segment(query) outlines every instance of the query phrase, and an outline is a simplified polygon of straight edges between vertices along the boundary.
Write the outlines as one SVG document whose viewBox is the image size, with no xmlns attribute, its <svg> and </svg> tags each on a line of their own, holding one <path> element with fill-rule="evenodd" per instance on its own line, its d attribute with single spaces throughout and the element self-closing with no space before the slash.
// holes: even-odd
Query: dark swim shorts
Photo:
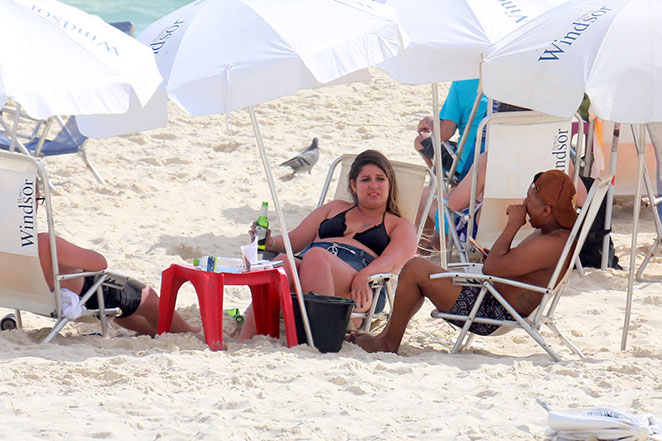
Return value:
<svg viewBox="0 0 662 441">
<path fill-rule="evenodd" d="M 139 307 L 142 297 L 142 290 L 145 286 L 136 281 L 129 279 L 121 290 L 107 285 L 102 285 L 102 289 L 105 308 L 120 308 L 122 312 L 117 318 L 125 318 L 133 314 Z M 95 276 L 87 276 L 84 280 L 84 285 L 81 293 L 86 293 L 89 289 L 95 283 Z M 85 304 L 88 309 L 98 309 L 98 304 L 97 295 L 93 294 Z"/>
<path fill-rule="evenodd" d="M 348 264 L 358 272 L 370 264 L 375 258 L 364 250 L 350 245 L 322 241 L 318 242 L 312 242 L 296 256 L 301 259 L 310 248 L 322 248 L 335 255 Z M 386 289 L 383 287 L 378 298 L 375 313 L 378 313 L 384 310 L 386 299 Z"/>
<path fill-rule="evenodd" d="M 507 320 L 514 321 L 514 319 L 500 303 L 487 291 L 477 312 L 476 317 L 488 318 L 498 320 Z M 471 286 L 464 286 L 454 306 L 450 309 L 449 313 L 452 314 L 468 316 L 472 309 L 481 290 L 481 287 Z M 482 335 L 490 335 L 501 326 L 481 323 L 474 323 L 470 326 L 469 331 L 475 334 Z M 464 321 L 452 320 L 446 320 L 450 323 L 461 328 L 465 323 Z"/>
</svg>

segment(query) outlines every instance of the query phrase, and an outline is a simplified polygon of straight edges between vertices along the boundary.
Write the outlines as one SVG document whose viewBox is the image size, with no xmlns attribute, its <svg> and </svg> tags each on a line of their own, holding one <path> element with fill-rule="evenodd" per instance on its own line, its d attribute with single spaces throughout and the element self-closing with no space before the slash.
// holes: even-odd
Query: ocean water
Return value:
<svg viewBox="0 0 662 441">
<path fill-rule="evenodd" d="M 88 13 L 99 16 L 107 22 L 130 21 L 134 23 L 136 36 L 152 23 L 160 18 L 177 9 L 189 3 L 194 0 L 142 0 L 138 1 L 134 0 L 60 0 L 65 3 L 76 7 Z"/>
</svg>

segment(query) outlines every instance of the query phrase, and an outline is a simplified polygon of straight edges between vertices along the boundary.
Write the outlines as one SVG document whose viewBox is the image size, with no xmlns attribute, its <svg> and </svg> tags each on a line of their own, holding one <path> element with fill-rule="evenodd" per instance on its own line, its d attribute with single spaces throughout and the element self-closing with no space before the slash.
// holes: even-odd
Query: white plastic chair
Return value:
<svg viewBox="0 0 662 441">
<path fill-rule="evenodd" d="M 398 199 L 401 216 L 415 222 L 416 215 L 427 176 L 434 182 L 434 178 L 428 168 L 422 165 L 413 164 L 395 161 L 390 161 L 396 176 L 398 188 Z M 348 175 L 352 164 L 357 155 L 353 154 L 345 154 L 333 161 L 329 168 L 317 206 L 321 206 L 326 202 L 331 184 L 335 177 L 336 186 L 334 196 L 328 200 L 342 200 L 353 202 L 352 196 L 348 188 Z M 352 318 L 363 318 L 364 320 L 361 330 L 368 331 L 374 319 L 387 319 L 392 308 L 394 299 L 395 284 L 397 280 L 397 274 L 383 273 L 371 276 L 369 280 L 373 293 L 373 299 L 377 299 L 382 289 L 386 288 L 386 300 L 388 307 L 379 313 L 374 313 L 378 301 L 373 301 L 371 309 L 365 313 L 352 313 Z M 416 226 L 418 231 L 417 242 L 420 238 L 425 218 L 422 217 L 420 224 Z M 341 170 L 336 171 L 339 165 Z"/>
<path fill-rule="evenodd" d="M 524 329 L 556 362 L 561 360 L 557 353 L 548 345 L 540 332 L 540 326 L 545 325 L 573 351 L 582 358 L 582 353 L 558 328 L 554 319 L 554 313 L 575 262 L 606 193 L 613 175 L 604 172 L 594 183 L 589 192 L 585 203 L 571 231 L 551 278 L 545 286 L 532 285 L 508 279 L 482 274 L 482 264 L 450 264 L 449 272 L 430 275 L 430 279 L 451 278 L 454 284 L 464 286 L 480 286 L 481 290 L 476 302 L 468 316 L 455 315 L 436 310 L 431 313 L 432 317 L 465 322 L 452 351 L 457 354 L 461 349 L 469 347 L 475 334 L 468 334 L 472 323 L 482 323 L 501 326 L 492 335 L 499 335 L 516 328 Z M 520 287 L 543 296 L 539 305 L 530 316 L 525 318 L 518 314 L 499 292 L 494 284 L 503 284 Z M 488 291 L 510 314 L 515 319 L 511 321 L 475 317 L 479 306 Z M 571 255 L 569 267 L 563 272 L 563 267 Z"/>
<path fill-rule="evenodd" d="M 0 210 L 3 214 L 0 224 L 0 307 L 16 309 L 16 322 L 20 329 L 22 325 L 20 311 L 25 311 L 55 319 L 56 324 L 42 342 L 48 342 L 71 320 L 62 314 L 62 297 L 60 283 L 64 280 L 88 276 L 97 276 L 96 281 L 90 289 L 81 295 L 79 306 L 84 304 L 90 297 L 96 293 L 99 305 L 99 310 L 86 310 L 85 315 L 99 315 L 102 334 L 107 337 L 107 316 L 115 316 L 122 313 L 118 308 L 105 309 L 101 286 L 105 284 L 120 285 L 129 279 L 125 277 L 105 271 L 59 275 L 56 242 L 47 173 L 43 166 L 34 158 L 22 154 L 0 151 Z M 45 203 L 54 279 L 54 290 L 52 294 L 43 275 L 38 250 L 36 192 L 40 181 L 42 183 L 40 190 L 45 198 Z"/>
</svg>

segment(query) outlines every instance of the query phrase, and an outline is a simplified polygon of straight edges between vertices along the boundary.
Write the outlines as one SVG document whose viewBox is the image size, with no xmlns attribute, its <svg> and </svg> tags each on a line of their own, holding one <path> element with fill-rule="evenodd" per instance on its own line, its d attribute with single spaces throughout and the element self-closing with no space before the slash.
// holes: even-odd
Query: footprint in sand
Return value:
<svg viewBox="0 0 662 441">
<path fill-rule="evenodd" d="M 177 134 L 171 133 L 158 133 L 157 134 L 153 134 L 150 136 L 154 139 L 161 140 L 173 140 L 177 138 Z"/>
</svg>

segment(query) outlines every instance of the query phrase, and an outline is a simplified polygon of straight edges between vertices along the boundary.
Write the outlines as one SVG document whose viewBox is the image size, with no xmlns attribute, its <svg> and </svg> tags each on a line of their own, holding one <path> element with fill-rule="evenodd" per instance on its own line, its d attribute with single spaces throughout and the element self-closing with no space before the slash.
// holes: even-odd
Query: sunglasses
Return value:
<svg viewBox="0 0 662 441">
<path fill-rule="evenodd" d="M 543 173 L 544 172 L 539 172 L 534 176 L 533 181 L 531 184 L 531 187 L 536 193 L 539 192 L 540 188 L 536 184 L 536 183 L 538 179 Z"/>
</svg>

